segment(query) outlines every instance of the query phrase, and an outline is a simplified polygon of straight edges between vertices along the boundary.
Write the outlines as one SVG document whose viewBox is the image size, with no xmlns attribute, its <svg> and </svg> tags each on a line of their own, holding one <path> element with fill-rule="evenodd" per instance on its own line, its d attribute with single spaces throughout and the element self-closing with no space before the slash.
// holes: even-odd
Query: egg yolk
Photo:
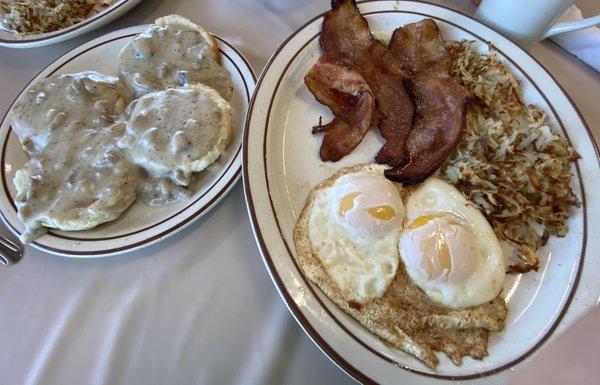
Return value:
<svg viewBox="0 0 600 385">
<path fill-rule="evenodd" d="M 373 207 L 367 209 L 368 214 L 373 218 L 385 221 L 393 219 L 396 214 L 394 208 L 388 205 L 381 205 Z M 340 202 L 340 215 L 344 217 L 346 213 L 354 208 L 356 198 L 360 196 L 360 193 L 355 192 L 347 195 L 342 198 Z"/>
<path fill-rule="evenodd" d="M 475 236 L 473 232 L 449 218 L 437 218 L 429 216 L 421 216 L 411 223 L 401 239 L 401 255 L 409 265 L 418 266 L 424 271 L 429 280 L 440 280 L 446 282 L 461 282 L 467 279 L 475 270 L 480 259 Z"/>
<path fill-rule="evenodd" d="M 359 196 L 360 196 L 360 193 L 355 192 L 347 195 L 342 198 L 340 204 L 340 215 L 343 216 L 354 207 L 355 203 L 355 199 Z"/>
<path fill-rule="evenodd" d="M 380 205 L 382 206 L 378 206 L 370 208 L 367 211 L 371 216 L 377 219 L 382 220 L 388 220 L 392 219 L 395 215 L 395 211 L 391 206 L 385 205 Z"/>
<path fill-rule="evenodd" d="M 417 228 L 422 226 L 426 224 L 431 220 L 434 218 L 434 217 L 427 215 L 419 217 L 417 219 L 413 221 L 409 227 L 410 228 Z"/>
<path fill-rule="evenodd" d="M 399 236 L 405 213 L 404 206 L 397 187 L 382 175 L 366 173 L 357 173 L 343 176 L 336 181 L 327 194 L 331 194 L 329 200 L 333 203 L 329 209 L 337 222 L 344 228 L 353 239 L 376 239 L 393 235 Z"/>
<path fill-rule="evenodd" d="M 448 276 L 452 269 L 452 260 L 450 255 L 450 251 L 443 234 L 438 230 L 436 230 L 423 238 L 420 245 L 423 253 L 423 257 L 421 261 L 421 266 L 426 272 L 430 280 L 435 280 L 441 278 L 445 275 Z"/>
<path fill-rule="evenodd" d="M 367 211 L 372 217 L 381 221 L 388 221 L 391 219 L 393 219 L 396 214 L 396 210 L 391 206 L 386 205 L 377 206 L 368 208 Z M 361 194 L 356 192 L 346 195 L 340 202 L 340 215 L 342 216 L 346 215 L 346 213 L 354 208 L 355 201 Z"/>
</svg>

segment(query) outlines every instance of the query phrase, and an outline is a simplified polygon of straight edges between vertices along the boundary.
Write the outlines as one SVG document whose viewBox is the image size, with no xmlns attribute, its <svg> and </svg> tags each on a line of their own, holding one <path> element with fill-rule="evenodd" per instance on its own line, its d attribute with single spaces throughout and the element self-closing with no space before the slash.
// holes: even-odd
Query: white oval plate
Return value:
<svg viewBox="0 0 600 385">
<path fill-rule="evenodd" d="M 250 64 L 234 47 L 217 37 L 222 65 L 230 72 L 234 86 L 232 101 L 234 134 L 229 148 L 209 170 L 201 173 L 200 188 L 188 201 L 157 207 L 150 207 L 137 201 L 118 219 L 87 231 L 74 232 L 51 231 L 31 244 L 40 249 L 56 254 L 77 257 L 93 257 L 111 255 L 140 248 L 158 241 L 182 229 L 204 214 L 224 197 L 239 178 L 241 171 L 241 149 L 243 124 L 249 101 L 254 90 L 256 79 Z M 135 26 L 110 33 L 81 46 L 63 56 L 51 64 L 33 79 L 31 83 L 51 75 L 93 70 L 107 74 L 118 74 L 118 55 L 121 48 L 137 34 L 145 30 L 148 26 Z M 2 186 L 0 190 L 0 211 L 3 220 L 14 233 L 20 234 L 24 227 L 17 214 L 13 200 L 15 193 L 13 178 L 15 171 L 23 167 L 27 158 L 5 116 L 0 127 L 0 157 Z"/>
<path fill-rule="evenodd" d="M 427 17 L 436 19 L 445 38 L 451 40 L 474 39 L 482 52 L 487 52 L 487 40 L 497 45 L 501 59 L 522 82 L 525 101 L 537 104 L 547 112 L 553 124 L 567 136 L 582 157 L 573 168 L 573 188 L 583 203 L 569 221 L 570 231 L 565 238 L 553 237 L 541 251 L 542 265 L 538 273 L 508 276 L 503 292 L 509 311 L 505 331 L 491 334 L 488 356 L 480 362 L 467 357 L 458 368 L 444 355 L 439 355 L 441 363 L 435 372 L 408 354 L 388 346 L 339 309 L 314 285 L 305 278 L 297 264 L 292 235 L 296 219 L 311 188 L 341 167 L 372 161 L 382 142 L 376 130 L 372 130 L 354 152 L 338 163 L 322 163 L 317 155 L 322 138 L 311 135 L 311 128 L 322 115 L 327 122 L 331 114 L 328 109 L 316 102 L 303 83 L 303 78 L 320 54 L 318 39 L 323 17 L 312 20 L 286 40 L 270 60 L 259 80 L 245 126 L 243 175 L 247 204 L 256 239 L 265 263 L 278 290 L 296 319 L 317 345 L 339 366 L 351 376 L 362 382 L 428 384 L 438 380 L 472 381 L 480 383 L 484 377 L 493 383 L 501 382 L 507 371 L 535 352 L 557 330 L 598 301 L 600 265 L 596 258 L 600 251 L 599 232 L 592 230 L 600 227 L 598 199 L 586 199 L 586 193 L 600 190 L 600 171 L 597 150 L 586 124 L 569 98 L 543 67 L 525 52 L 497 33 L 466 16 L 446 8 L 419 2 L 383 1 L 363 2 L 360 6 L 376 36 L 390 36 L 395 27 Z"/>
<path fill-rule="evenodd" d="M 91 17 L 69 27 L 46 33 L 30 35 L 19 36 L 0 28 L 0 46 L 16 48 L 30 48 L 39 47 L 67 40 L 98 28 L 122 16 L 142 1 L 140 0 L 118 0 L 111 6 Z"/>
</svg>

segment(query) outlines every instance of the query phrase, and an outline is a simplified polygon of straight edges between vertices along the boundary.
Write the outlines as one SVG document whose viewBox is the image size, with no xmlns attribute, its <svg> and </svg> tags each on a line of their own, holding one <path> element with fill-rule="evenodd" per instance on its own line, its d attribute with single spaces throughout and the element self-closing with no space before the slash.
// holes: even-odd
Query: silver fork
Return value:
<svg viewBox="0 0 600 385">
<path fill-rule="evenodd" d="M 12 265 L 18 262 L 21 258 L 23 254 L 23 245 L 17 244 L 3 236 L 0 236 L 0 264 L 7 266 Z"/>
</svg>

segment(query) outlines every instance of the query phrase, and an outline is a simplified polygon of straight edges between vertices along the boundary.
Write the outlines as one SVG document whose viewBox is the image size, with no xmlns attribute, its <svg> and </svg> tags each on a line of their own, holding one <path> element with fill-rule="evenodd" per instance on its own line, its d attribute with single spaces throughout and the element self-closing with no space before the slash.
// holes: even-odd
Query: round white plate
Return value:
<svg viewBox="0 0 600 385">
<path fill-rule="evenodd" d="M 199 190 L 187 201 L 156 207 L 151 207 L 137 201 L 116 220 L 87 231 L 75 232 L 52 231 L 33 242 L 33 246 L 55 254 L 77 257 L 93 257 L 111 255 L 140 248 L 158 241 L 184 228 L 204 214 L 224 197 L 239 178 L 241 171 L 241 149 L 243 125 L 249 101 L 254 90 L 256 79 L 250 64 L 234 47 L 217 36 L 222 64 L 231 74 L 234 90 L 231 103 L 233 110 L 233 137 L 229 148 L 209 170 L 201 173 Z M 116 31 L 91 41 L 66 54 L 44 69 L 32 82 L 51 75 L 93 70 L 107 74 L 118 74 L 118 55 L 122 47 L 137 34 L 145 30 L 148 26 L 137 26 Z M 0 212 L 3 220 L 14 233 L 20 234 L 24 227 L 17 214 L 13 200 L 15 193 L 13 178 L 15 171 L 23 167 L 27 158 L 5 116 L 0 127 L 1 173 L 2 185 L 0 192 Z"/>
<path fill-rule="evenodd" d="M 322 351 L 352 377 L 363 382 L 425 384 L 445 380 L 500 383 L 508 371 L 529 357 L 553 335 L 585 310 L 596 303 L 600 292 L 599 233 L 600 224 L 598 199 L 590 199 L 590 193 L 600 190 L 600 170 L 597 150 L 588 128 L 573 103 L 547 71 L 533 58 L 510 41 L 467 16 L 445 8 L 420 2 L 383 0 L 361 3 L 360 8 L 376 36 L 389 36 L 398 26 L 430 17 L 435 18 L 446 40 L 475 40 L 481 52 L 487 52 L 486 41 L 492 41 L 498 49 L 500 58 L 521 81 L 526 102 L 536 104 L 545 110 L 555 127 L 567 136 L 582 157 L 573 168 L 573 188 L 582 203 L 569 221 L 570 231 L 565 238 L 553 237 L 541 251 L 542 265 L 538 272 L 508 276 L 503 292 L 509 310 L 505 331 L 490 334 L 489 355 L 480 362 L 467 357 L 460 366 L 455 366 L 445 355 L 439 354 L 441 363 L 435 372 L 408 354 L 388 346 L 339 309 L 314 285 L 305 278 L 298 266 L 292 237 L 294 225 L 311 188 L 341 167 L 372 161 L 382 142 L 376 130 L 372 130 L 354 152 L 338 163 L 322 163 L 317 155 L 322 138 L 311 135 L 311 128 L 322 115 L 327 122 L 332 115 L 327 108 L 316 102 L 303 83 L 303 78 L 320 54 L 318 39 L 322 22 L 321 16 L 310 21 L 285 41 L 270 60 L 258 83 L 245 126 L 243 173 L 247 204 L 256 239 L 265 263 L 278 290 L 296 319 Z"/>
<path fill-rule="evenodd" d="M 0 28 L 0 46 L 16 48 L 30 48 L 39 47 L 67 40 L 74 37 L 98 28 L 118 18 L 126 13 L 142 1 L 140 0 L 118 0 L 112 5 L 101 12 L 85 20 L 66 28 L 51 32 L 39 34 L 19 36 Z"/>
</svg>

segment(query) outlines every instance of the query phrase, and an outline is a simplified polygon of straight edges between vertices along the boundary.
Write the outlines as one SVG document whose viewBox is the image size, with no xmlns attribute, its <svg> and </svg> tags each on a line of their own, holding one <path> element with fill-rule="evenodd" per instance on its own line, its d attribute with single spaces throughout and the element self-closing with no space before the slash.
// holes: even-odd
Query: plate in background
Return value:
<svg viewBox="0 0 600 385">
<path fill-rule="evenodd" d="M 0 46 L 16 48 L 30 48 L 39 47 L 67 40 L 98 28 L 122 16 L 142 1 L 140 0 L 117 0 L 114 4 L 95 15 L 69 27 L 64 28 L 56 31 L 46 33 L 30 35 L 19 36 L 0 28 Z"/>
</svg>

